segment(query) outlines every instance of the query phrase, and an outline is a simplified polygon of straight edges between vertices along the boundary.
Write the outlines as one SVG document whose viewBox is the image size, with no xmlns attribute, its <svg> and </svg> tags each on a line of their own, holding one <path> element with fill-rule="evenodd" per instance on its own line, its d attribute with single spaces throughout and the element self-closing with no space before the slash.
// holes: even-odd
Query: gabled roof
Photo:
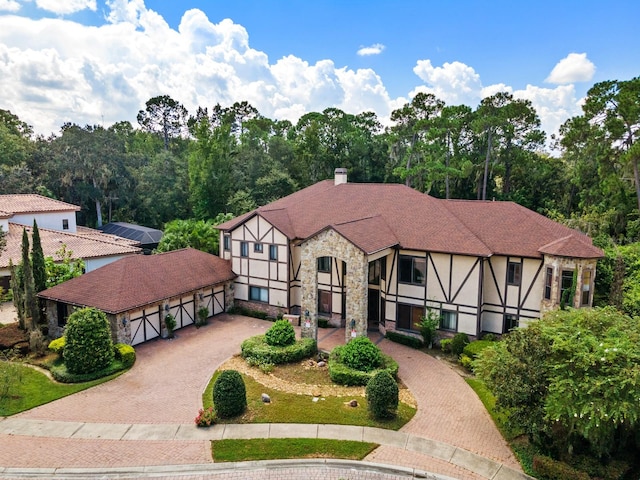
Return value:
<svg viewBox="0 0 640 480">
<path fill-rule="evenodd" d="M 134 224 L 123 222 L 112 222 L 103 226 L 101 229 L 104 233 L 114 235 L 134 241 L 141 245 L 156 244 L 160 242 L 163 232 L 160 230 Z"/>
<path fill-rule="evenodd" d="M 95 307 L 108 313 L 115 314 L 128 311 L 233 279 L 236 275 L 232 272 L 230 262 L 213 255 L 193 249 L 189 248 L 153 255 L 139 255 L 126 257 L 78 277 L 41 292 L 39 297 L 74 305 Z"/>
<path fill-rule="evenodd" d="M 325 180 L 218 226 L 223 231 L 232 230 L 254 215 L 261 215 L 292 240 L 304 240 L 328 227 L 334 228 L 367 253 L 381 245 L 389 245 L 392 237 L 401 249 L 450 253 L 486 257 L 497 254 L 538 258 L 542 257 L 541 247 L 569 235 L 577 243 L 570 249 L 564 248 L 572 257 L 597 258 L 603 255 L 601 250 L 593 246 L 589 237 L 512 202 L 463 201 L 437 199 L 400 184 L 371 184 L 343 183 L 336 186 L 332 180 Z"/>
<path fill-rule="evenodd" d="M 86 259 L 115 256 L 136 254 L 140 252 L 139 248 L 123 243 L 108 241 L 103 238 L 99 239 L 81 235 L 43 228 L 38 228 L 44 255 L 52 257 L 57 261 L 62 261 L 61 257 L 56 254 L 64 245 L 67 251 L 71 251 L 73 259 Z M 6 236 L 6 248 L 0 254 L 0 268 L 8 268 L 11 259 L 15 265 L 21 261 L 22 241 L 23 228 L 27 230 L 29 237 L 30 245 L 32 245 L 32 227 L 20 225 L 9 222 L 9 230 Z"/>
<path fill-rule="evenodd" d="M 79 211 L 80 207 L 36 194 L 7 194 L 5 195 L 0 195 L 0 210 L 13 214 L 48 212 L 73 211 Z"/>
</svg>

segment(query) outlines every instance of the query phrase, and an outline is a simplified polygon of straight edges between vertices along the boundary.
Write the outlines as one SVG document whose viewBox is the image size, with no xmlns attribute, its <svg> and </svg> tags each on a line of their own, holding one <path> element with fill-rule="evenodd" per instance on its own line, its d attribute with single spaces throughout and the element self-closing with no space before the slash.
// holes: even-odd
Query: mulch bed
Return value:
<svg viewBox="0 0 640 480">
<path fill-rule="evenodd" d="M 0 350 L 8 349 L 16 347 L 21 347 L 28 343 L 28 336 L 26 332 L 20 329 L 17 322 L 15 322 L 0 328 Z"/>
</svg>

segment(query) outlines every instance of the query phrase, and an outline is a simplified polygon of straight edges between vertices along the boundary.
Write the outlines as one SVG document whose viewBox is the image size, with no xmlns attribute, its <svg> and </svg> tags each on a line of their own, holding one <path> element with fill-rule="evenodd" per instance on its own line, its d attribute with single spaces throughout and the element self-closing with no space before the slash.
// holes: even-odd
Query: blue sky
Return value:
<svg viewBox="0 0 640 480">
<path fill-rule="evenodd" d="M 268 118 L 297 120 L 301 114 L 334 106 L 353 113 L 373 109 L 386 124 L 392 110 L 409 101 L 419 91 L 432 92 L 449 104 L 465 103 L 474 108 L 483 97 L 503 89 L 533 102 L 548 133 L 553 133 L 565 119 L 580 113 L 580 101 L 595 82 L 611 79 L 628 79 L 640 74 L 640 38 L 637 25 L 640 3 L 634 0 L 585 1 L 359 1 L 163 0 L 0 0 L 0 108 L 11 110 L 43 134 L 55 133 L 65 121 L 107 125 L 120 120 L 132 120 L 148 98 L 167 93 L 194 112 L 196 107 L 247 100 Z"/>
</svg>

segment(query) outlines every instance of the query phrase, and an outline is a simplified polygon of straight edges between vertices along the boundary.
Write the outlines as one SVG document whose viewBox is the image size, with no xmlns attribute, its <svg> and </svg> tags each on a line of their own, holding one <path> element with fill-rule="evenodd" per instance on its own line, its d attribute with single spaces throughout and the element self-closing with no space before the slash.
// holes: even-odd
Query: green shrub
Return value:
<svg viewBox="0 0 640 480">
<path fill-rule="evenodd" d="M 31 352 L 35 355 L 39 357 L 43 356 L 45 353 L 47 348 L 46 341 L 45 337 L 40 329 L 35 329 L 30 332 L 29 337 L 29 348 Z"/>
<path fill-rule="evenodd" d="M 424 342 L 418 338 L 413 336 L 406 335 L 395 331 L 387 331 L 385 335 L 386 338 L 394 342 L 406 345 L 412 348 L 419 349 L 424 346 Z"/>
<path fill-rule="evenodd" d="M 495 344 L 495 342 L 487 340 L 478 340 L 470 343 L 463 348 L 463 354 L 464 354 L 472 359 L 476 359 L 479 353 L 486 348 L 490 346 Z"/>
<path fill-rule="evenodd" d="M 464 333 L 460 332 L 455 335 L 452 340 L 451 345 L 451 351 L 454 355 L 459 356 L 463 353 L 464 347 L 470 343 L 468 335 Z"/>
<path fill-rule="evenodd" d="M 422 317 L 420 322 L 415 325 L 419 328 L 420 333 L 423 338 L 424 344 L 428 346 L 431 346 L 436 338 L 436 334 L 437 328 L 440 322 L 440 316 L 433 309 L 427 308 L 427 315 Z"/>
<path fill-rule="evenodd" d="M 114 354 L 109 323 L 105 314 L 101 311 L 94 308 L 84 308 L 74 312 L 68 319 L 65 332 L 66 342 L 63 352 L 64 362 L 69 372 L 77 374 L 90 373 L 106 368 L 114 360 Z"/>
<path fill-rule="evenodd" d="M 294 344 L 296 340 L 295 337 L 295 332 L 293 326 L 286 320 L 278 320 L 265 332 L 265 340 L 268 345 L 272 346 L 283 347 Z"/>
<path fill-rule="evenodd" d="M 58 338 L 51 341 L 48 346 L 48 349 L 58 354 L 62 354 L 63 350 L 64 349 L 66 340 L 64 336 Z"/>
<path fill-rule="evenodd" d="M 52 377 L 57 381 L 63 383 L 82 383 L 95 380 L 101 378 L 120 372 L 128 368 L 121 361 L 117 360 L 112 361 L 107 367 L 88 373 L 81 373 L 81 374 L 70 372 L 63 361 L 60 360 L 55 362 L 49 367 Z"/>
<path fill-rule="evenodd" d="M 248 362 L 256 365 L 292 363 L 313 356 L 317 351 L 317 345 L 314 339 L 306 338 L 298 340 L 294 344 L 283 347 L 270 346 L 266 342 L 265 335 L 258 335 L 247 339 L 241 344 L 241 355 Z"/>
<path fill-rule="evenodd" d="M 590 480 L 589 476 L 586 472 L 580 471 L 563 462 L 558 461 L 546 456 L 536 455 L 533 459 L 533 468 L 535 473 L 544 479 L 553 480 Z"/>
<path fill-rule="evenodd" d="M 385 370 L 395 378 L 397 377 L 399 366 L 389 355 L 382 354 L 381 365 L 379 369 L 367 372 L 359 370 L 353 369 L 341 362 L 341 354 L 345 346 L 338 346 L 333 349 L 329 358 L 328 365 L 328 369 L 331 380 L 335 383 L 348 386 L 365 386 L 374 375 L 381 370 Z"/>
<path fill-rule="evenodd" d="M 608 462 L 604 462 L 597 458 L 585 455 L 573 455 L 571 458 L 571 466 L 576 469 L 585 472 L 592 478 L 599 478 L 605 480 L 622 480 L 631 468 L 629 462 L 618 459 L 614 459 Z"/>
<path fill-rule="evenodd" d="M 473 359 L 467 355 L 463 353 L 460 357 L 459 360 L 460 364 L 466 369 L 470 371 L 474 370 L 473 369 Z"/>
<path fill-rule="evenodd" d="M 443 352 L 447 353 L 451 353 L 451 347 L 452 339 L 444 339 L 440 340 L 440 346 Z"/>
<path fill-rule="evenodd" d="M 135 362 L 136 356 L 135 349 L 131 345 L 119 343 L 114 345 L 114 352 L 116 360 L 121 361 L 126 368 L 132 367 Z"/>
<path fill-rule="evenodd" d="M 353 339 L 342 348 L 341 353 L 340 361 L 350 368 L 366 372 L 372 371 L 381 365 L 382 355 L 379 348 L 371 342 L 371 340 L 365 336 L 361 336 Z"/>
<path fill-rule="evenodd" d="M 167 314 L 164 320 L 165 326 L 167 330 L 167 334 L 169 338 L 173 338 L 174 336 L 174 329 L 176 328 L 177 324 L 176 320 L 172 314 Z"/>
<path fill-rule="evenodd" d="M 397 384 L 393 377 L 386 371 L 379 371 L 370 379 L 366 386 L 366 397 L 369 411 L 374 418 L 379 419 L 385 419 L 395 417 L 399 401 L 399 389 Z"/>
<path fill-rule="evenodd" d="M 318 321 L 318 327 L 321 328 L 328 328 L 329 326 L 329 320 L 325 318 L 319 318 Z"/>
<path fill-rule="evenodd" d="M 209 315 L 209 311 L 207 307 L 203 306 L 198 309 L 197 314 L 196 328 L 198 328 L 207 324 L 208 317 Z"/>
<path fill-rule="evenodd" d="M 482 336 L 482 340 L 485 340 L 494 342 L 498 340 L 498 338 L 496 334 L 488 332 L 489 333 L 484 333 Z"/>
<path fill-rule="evenodd" d="M 213 391 L 213 400 L 216 412 L 219 417 L 224 418 L 234 417 L 243 413 L 247 406 L 245 383 L 240 373 L 234 370 L 225 370 L 220 373 L 214 384 Z"/>
</svg>

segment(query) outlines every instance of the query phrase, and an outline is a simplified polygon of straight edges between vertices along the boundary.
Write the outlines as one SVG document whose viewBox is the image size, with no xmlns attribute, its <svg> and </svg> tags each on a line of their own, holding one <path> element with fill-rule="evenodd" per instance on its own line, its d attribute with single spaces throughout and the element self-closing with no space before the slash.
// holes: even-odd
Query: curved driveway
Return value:
<svg viewBox="0 0 640 480">
<path fill-rule="evenodd" d="M 191 423 L 201 405 L 201 395 L 215 369 L 230 356 L 239 353 L 239 345 L 244 338 L 264 332 L 271 324 L 260 320 L 240 316 L 220 315 L 203 328 L 188 327 L 178 331 L 176 339 L 151 342 L 137 347 L 137 360 L 133 369 L 112 381 L 20 414 L 15 417 L 36 420 L 54 420 L 71 422 L 157 424 Z M 401 431 L 451 444 L 520 470 L 518 463 L 475 394 L 456 372 L 434 358 L 404 346 L 384 340 L 379 344 L 385 352 L 392 355 L 400 364 L 400 377 L 415 395 L 419 406 L 417 414 Z M 196 440 L 182 441 L 149 440 L 123 441 L 92 439 L 70 439 L 0 435 L 0 465 L 11 467 L 105 467 L 211 463 L 209 442 Z M 366 459 L 373 462 L 403 465 L 461 478 L 480 478 L 443 461 L 390 447 L 380 447 Z M 330 338 L 320 338 L 320 346 L 329 345 L 344 334 L 338 329 Z"/>
</svg>

